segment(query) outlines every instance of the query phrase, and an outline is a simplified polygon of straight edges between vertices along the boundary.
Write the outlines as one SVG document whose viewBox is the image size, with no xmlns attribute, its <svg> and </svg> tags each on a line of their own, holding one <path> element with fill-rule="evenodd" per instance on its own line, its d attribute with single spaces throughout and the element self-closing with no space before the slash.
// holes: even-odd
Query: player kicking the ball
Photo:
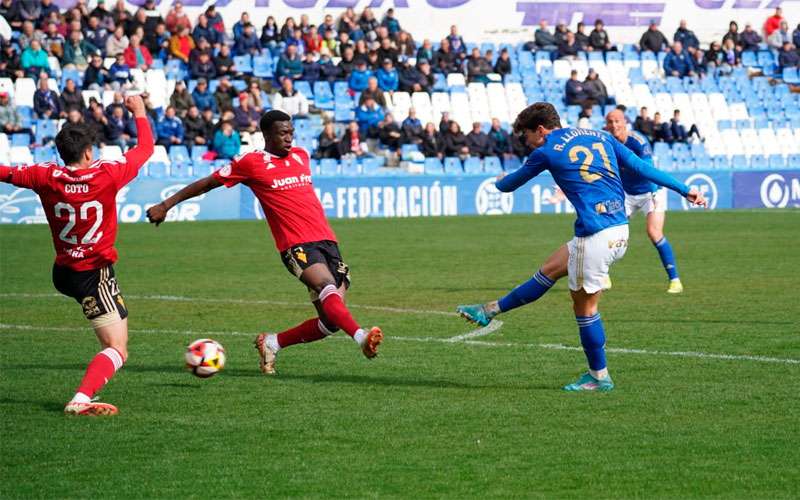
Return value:
<svg viewBox="0 0 800 500">
<path fill-rule="evenodd" d="M 122 161 L 93 160 L 91 131 L 80 125 L 65 125 L 56 136 L 55 143 L 59 153 L 66 166 L 58 166 L 55 162 L 19 168 L 0 166 L 0 181 L 34 190 L 40 197 L 52 234 L 56 255 L 52 274 L 55 289 L 80 303 L 84 314 L 91 323 L 103 349 L 90 362 L 77 392 L 65 408 L 65 413 L 75 415 L 115 415 L 118 411 L 114 405 L 92 401 L 93 397 L 114 375 L 126 361 L 128 335 L 127 310 L 116 281 L 113 265 L 117 260 L 117 252 L 114 246 L 117 230 L 116 193 L 134 178 L 153 152 L 153 139 L 142 99 L 138 96 L 126 98 L 126 106 L 135 118 L 138 135 L 138 145 L 127 152 Z"/>
<path fill-rule="evenodd" d="M 342 259 L 335 236 L 327 221 L 322 207 L 312 186 L 309 156 L 304 149 L 292 146 L 294 128 L 289 115 L 274 109 L 264 114 L 259 122 L 265 141 L 265 151 L 255 151 L 238 156 L 228 165 L 208 176 L 187 186 L 162 202 L 150 208 L 147 213 L 149 220 L 158 225 L 166 219 L 168 210 L 181 202 L 222 186 L 231 187 L 239 183 L 247 185 L 259 200 L 285 267 L 308 288 L 319 316 L 278 334 L 262 333 L 256 337 L 255 344 L 260 356 L 260 370 L 266 374 L 275 374 L 275 358 L 280 349 L 296 344 L 320 340 L 342 329 L 356 341 L 366 358 L 374 358 L 384 335 L 379 328 L 373 327 L 368 331 L 361 328 L 351 315 L 344 302 L 345 293 L 350 284 L 349 269 Z"/>
<path fill-rule="evenodd" d="M 563 387 L 568 391 L 611 391 L 614 385 L 607 369 L 605 350 L 605 332 L 597 307 L 611 264 L 623 257 L 628 246 L 628 223 L 624 208 L 625 195 L 619 173 L 621 166 L 655 183 L 677 191 L 695 204 L 705 205 L 705 200 L 701 194 L 646 163 L 606 132 L 585 129 L 561 128 L 560 116 L 551 104 L 538 102 L 521 111 L 514 124 L 514 133 L 523 134 L 526 142 L 534 150 L 520 169 L 498 180 L 495 187 L 502 192 L 512 192 L 545 170 L 549 170 L 559 187 L 575 208 L 577 215 L 574 238 L 551 256 L 533 278 L 519 286 L 499 300 L 480 305 L 458 306 L 458 312 L 472 322 L 487 326 L 493 317 L 536 300 L 546 293 L 566 269 L 582 345 L 589 364 L 589 370 L 576 381 Z"/>
<path fill-rule="evenodd" d="M 669 279 L 668 293 L 677 294 L 683 292 L 683 287 L 679 277 L 672 247 L 663 233 L 667 200 L 666 190 L 660 189 L 650 181 L 637 173 L 623 167 L 620 171 L 623 188 L 625 192 L 625 210 L 628 218 L 640 210 L 646 217 L 646 227 L 648 236 L 658 252 Z M 648 140 L 637 133 L 628 130 L 624 114 L 619 110 L 612 110 L 606 117 L 606 130 L 640 158 L 652 166 L 652 152 Z"/>
</svg>

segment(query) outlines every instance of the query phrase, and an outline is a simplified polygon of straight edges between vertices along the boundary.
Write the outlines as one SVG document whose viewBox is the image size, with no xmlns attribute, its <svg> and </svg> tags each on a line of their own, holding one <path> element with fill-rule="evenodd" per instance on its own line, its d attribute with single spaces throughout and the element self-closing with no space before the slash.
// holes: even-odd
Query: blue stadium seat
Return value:
<svg viewBox="0 0 800 500">
<path fill-rule="evenodd" d="M 728 157 L 724 155 L 720 155 L 712 157 L 712 164 L 714 169 L 722 170 L 730 168 L 730 161 Z"/>
<path fill-rule="evenodd" d="M 19 146 L 26 147 L 30 145 L 30 138 L 29 134 L 25 133 L 16 133 L 11 135 L 11 139 L 10 144 L 12 146 Z"/>
<path fill-rule="evenodd" d="M 503 172 L 503 168 L 499 157 L 495 156 L 489 156 L 484 159 L 484 173 L 492 175 L 498 175 Z"/>
<path fill-rule="evenodd" d="M 503 168 L 505 172 L 512 172 L 520 168 L 522 164 L 519 158 L 515 156 L 505 159 L 503 163 Z"/>
<path fill-rule="evenodd" d="M 361 170 L 360 166 L 358 162 L 355 158 L 343 158 L 341 162 L 341 175 L 345 176 L 354 177 L 361 175 Z"/>
<path fill-rule="evenodd" d="M 362 175 L 369 176 L 380 175 L 380 162 L 377 158 L 373 157 L 367 157 L 362 162 Z"/>
<path fill-rule="evenodd" d="M 172 163 L 169 168 L 170 176 L 174 178 L 185 179 L 192 178 L 194 174 L 193 163 L 190 161 L 180 163 Z"/>
<path fill-rule="evenodd" d="M 43 144 L 46 139 L 53 139 L 58 131 L 58 122 L 55 120 L 37 120 L 35 127 L 35 142 L 38 144 Z"/>
<path fill-rule="evenodd" d="M 320 162 L 320 176 L 337 176 L 339 173 L 339 162 L 335 159 L 322 159 Z"/>
<path fill-rule="evenodd" d="M 312 89 L 310 85 L 307 81 L 299 80 L 294 82 L 294 86 L 297 91 L 304 95 L 307 99 L 312 100 L 314 99 L 314 95 Z"/>
<path fill-rule="evenodd" d="M 169 150 L 169 157 L 172 164 L 178 163 L 183 164 L 191 163 L 191 157 L 187 148 L 183 145 L 173 145 Z"/>
<path fill-rule="evenodd" d="M 252 69 L 253 75 L 259 78 L 273 78 L 273 61 L 267 50 L 264 54 L 253 57 L 252 62 Z"/>
<path fill-rule="evenodd" d="M 463 167 L 465 174 L 483 174 L 483 169 L 480 158 L 476 157 L 469 157 L 464 163 Z M 447 166 L 444 167 L 447 168 Z"/>
<path fill-rule="evenodd" d="M 768 167 L 772 169 L 781 169 L 786 167 L 786 163 L 784 157 L 778 154 L 773 154 L 768 157 Z"/>
<path fill-rule="evenodd" d="M 442 175 L 444 172 L 442 161 L 437 158 L 433 157 L 425 158 L 424 166 L 424 170 L 425 174 L 430 175 Z"/>
<path fill-rule="evenodd" d="M 753 155 L 750 160 L 750 168 L 755 169 L 765 169 L 769 167 L 769 162 L 766 156 L 760 155 Z"/>
<path fill-rule="evenodd" d="M 461 160 L 456 157 L 446 157 L 444 161 L 444 173 L 451 175 L 459 175 L 464 173 L 464 171 Z"/>
<path fill-rule="evenodd" d="M 167 178 L 169 175 L 169 168 L 167 164 L 159 162 L 152 162 L 148 164 L 147 169 L 148 176 L 152 178 L 161 179 Z"/>
<path fill-rule="evenodd" d="M 33 149 L 33 158 L 35 163 L 41 163 L 55 161 L 57 157 L 55 146 L 49 145 L 48 146 L 44 146 Z"/>
<path fill-rule="evenodd" d="M 793 154 L 788 157 L 787 161 L 787 165 L 789 168 L 796 169 L 800 168 L 800 154 Z"/>
<path fill-rule="evenodd" d="M 248 54 L 244 55 L 234 56 L 233 60 L 237 70 L 242 73 L 249 74 L 253 73 L 252 57 Z"/>
<path fill-rule="evenodd" d="M 783 80 L 788 84 L 792 84 L 795 85 L 800 84 L 800 74 L 798 74 L 798 68 L 794 67 L 788 67 L 783 69 L 782 76 Z"/>
<path fill-rule="evenodd" d="M 17 109 L 20 115 L 21 121 L 21 126 L 24 128 L 31 128 L 33 125 L 33 108 L 28 106 L 17 106 Z"/>
<path fill-rule="evenodd" d="M 208 147 L 200 145 L 194 145 L 191 150 L 191 157 L 192 161 L 202 160 L 202 156 L 208 151 Z"/>
<path fill-rule="evenodd" d="M 730 167 L 737 170 L 748 169 L 749 167 L 749 163 L 747 159 L 744 155 L 732 155 L 730 163 Z"/>
</svg>

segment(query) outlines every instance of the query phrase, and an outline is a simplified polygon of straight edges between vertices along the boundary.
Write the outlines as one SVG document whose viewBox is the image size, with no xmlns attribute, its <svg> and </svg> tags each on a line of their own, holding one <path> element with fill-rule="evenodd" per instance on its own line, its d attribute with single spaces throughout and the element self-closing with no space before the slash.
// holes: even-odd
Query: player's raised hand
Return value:
<svg viewBox="0 0 800 500">
<path fill-rule="evenodd" d="M 132 95 L 125 98 L 125 104 L 128 110 L 132 113 L 134 117 L 146 117 L 146 108 L 143 100 L 141 96 L 136 95 Z"/>
<path fill-rule="evenodd" d="M 687 200 L 691 202 L 695 205 L 707 207 L 707 201 L 701 192 L 694 188 L 692 188 L 686 197 Z"/>
<path fill-rule="evenodd" d="M 154 223 L 157 227 L 161 223 L 165 221 L 167 214 L 168 210 L 163 202 L 152 206 L 147 210 L 146 214 L 150 223 Z"/>
</svg>

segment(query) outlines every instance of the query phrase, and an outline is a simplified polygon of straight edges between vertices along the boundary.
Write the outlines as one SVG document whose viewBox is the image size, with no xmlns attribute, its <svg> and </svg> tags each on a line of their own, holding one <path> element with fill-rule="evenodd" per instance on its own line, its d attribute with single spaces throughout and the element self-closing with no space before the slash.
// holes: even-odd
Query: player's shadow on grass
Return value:
<svg viewBox="0 0 800 500">
<path fill-rule="evenodd" d="M 62 414 L 64 410 L 64 402 L 33 400 L 28 399 L 22 400 L 17 400 L 9 398 L 0 398 L 0 408 L 1 408 L 7 405 L 11 406 L 14 405 L 23 405 L 27 407 L 31 405 L 38 406 L 43 410 L 49 412 Z"/>
<path fill-rule="evenodd" d="M 477 383 L 473 384 L 441 379 L 434 380 L 415 378 L 410 378 L 401 376 L 389 377 L 364 375 L 322 374 L 308 374 L 282 373 L 276 376 L 276 381 L 295 381 L 318 384 L 316 383 L 351 384 L 419 388 L 452 389 L 474 390 L 483 389 L 512 390 L 521 390 L 525 391 L 543 389 L 551 390 L 553 388 L 546 386 L 485 384 Z"/>
</svg>

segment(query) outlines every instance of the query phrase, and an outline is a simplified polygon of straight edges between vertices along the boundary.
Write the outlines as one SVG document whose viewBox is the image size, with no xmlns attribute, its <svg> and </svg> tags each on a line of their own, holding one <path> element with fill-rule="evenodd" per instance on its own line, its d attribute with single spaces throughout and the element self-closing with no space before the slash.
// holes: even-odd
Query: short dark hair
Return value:
<svg viewBox="0 0 800 500">
<path fill-rule="evenodd" d="M 93 136 L 84 124 L 77 125 L 71 124 L 64 125 L 55 138 L 55 143 L 59 154 L 66 165 L 77 164 L 86 150 L 91 148 L 93 143 Z"/>
<path fill-rule="evenodd" d="M 260 128 L 263 134 L 268 133 L 275 122 L 291 121 L 291 116 L 283 111 L 277 110 L 272 110 L 267 112 L 261 117 L 260 122 Z"/>
<path fill-rule="evenodd" d="M 544 102 L 536 102 L 520 112 L 515 121 L 513 127 L 514 132 L 519 134 L 526 130 L 536 130 L 540 125 L 548 129 L 554 130 L 561 127 L 561 122 L 558 113 L 552 104 Z"/>
</svg>

